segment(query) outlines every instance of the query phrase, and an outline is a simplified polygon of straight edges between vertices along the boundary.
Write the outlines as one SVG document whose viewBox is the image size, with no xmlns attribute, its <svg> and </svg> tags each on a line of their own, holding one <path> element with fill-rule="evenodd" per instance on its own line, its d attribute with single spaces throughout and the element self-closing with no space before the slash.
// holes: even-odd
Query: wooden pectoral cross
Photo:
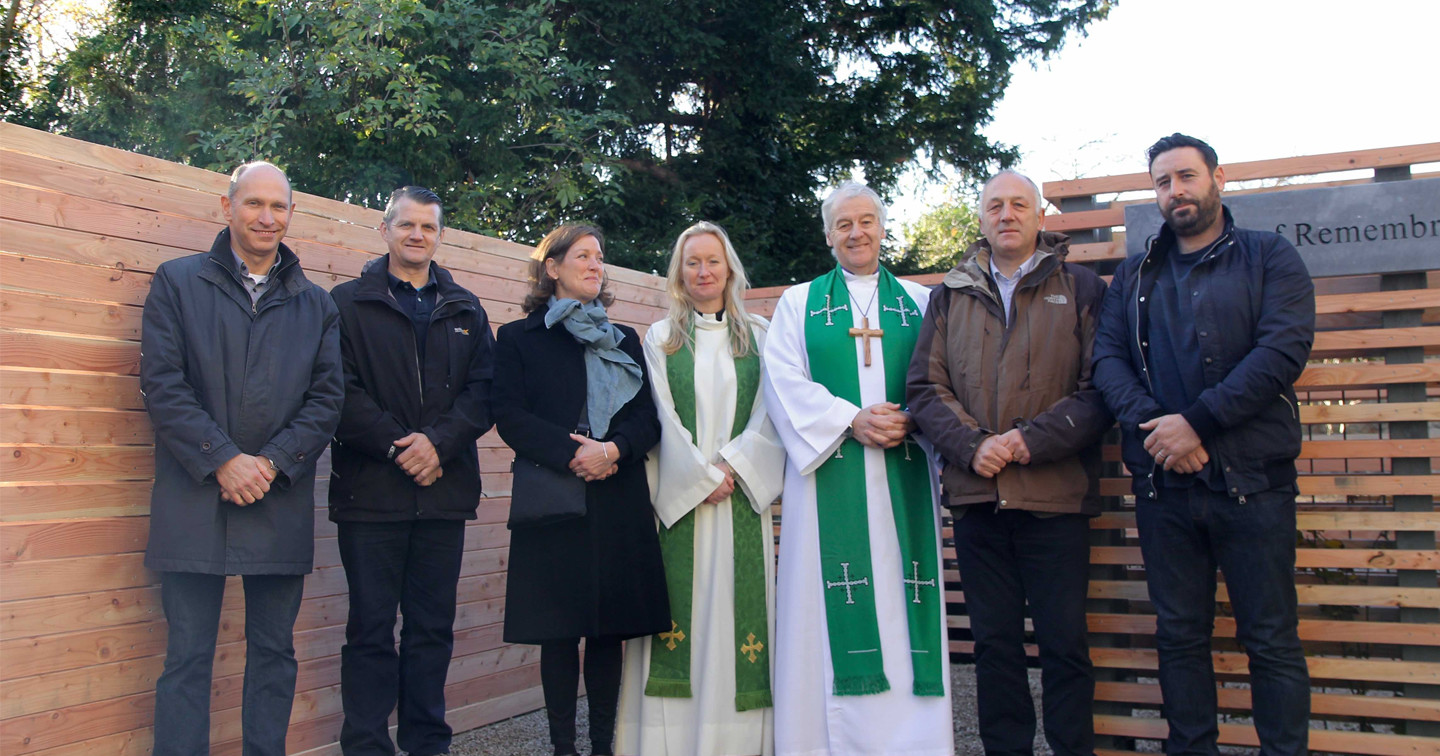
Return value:
<svg viewBox="0 0 1440 756">
<path fill-rule="evenodd" d="M 876 328 L 872 330 L 869 326 L 868 317 L 862 317 L 862 327 L 858 328 L 851 327 L 848 332 L 850 336 L 863 339 L 863 349 L 864 365 L 868 367 L 872 365 L 871 346 L 870 338 L 881 338 L 884 333 L 883 329 Z"/>
</svg>

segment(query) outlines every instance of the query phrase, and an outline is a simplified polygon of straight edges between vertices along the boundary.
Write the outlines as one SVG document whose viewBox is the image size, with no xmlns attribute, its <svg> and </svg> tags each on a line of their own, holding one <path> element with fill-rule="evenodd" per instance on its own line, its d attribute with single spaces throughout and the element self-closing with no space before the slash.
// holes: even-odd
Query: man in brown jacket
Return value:
<svg viewBox="0 0 1440 756">
<path fill-rule="evenodd" d="M 907 398 L 914 421 L 944 459 L 942 478 L 945 504 L 952 509 L 957 554 L 975 646 L 980 734 L 987 754 L 1031 754 L 1036 722 L 1027 682 L 1024 619 L 1028 602 L 1041 655 L 1045 736 L 1059 756 L 1093 755 L 1092 707 L 1094 686 L 1085 633 L 1084 603 L 1088 580 L 1088 518 L 1099 513 L 1099 441 L 1113 420 L 1091 380 L 1091 351 L 1104 284 L 1093 272 L 1066 261 L 1068 237 L 1043 231 L 1044 214 L 1037 186 L 1019 173 L 1004 171 L 988 180 L 981 195 L 981 230 L 985 238 L 975 243 L 932 294 L 907 377 Z"/>
</svg>

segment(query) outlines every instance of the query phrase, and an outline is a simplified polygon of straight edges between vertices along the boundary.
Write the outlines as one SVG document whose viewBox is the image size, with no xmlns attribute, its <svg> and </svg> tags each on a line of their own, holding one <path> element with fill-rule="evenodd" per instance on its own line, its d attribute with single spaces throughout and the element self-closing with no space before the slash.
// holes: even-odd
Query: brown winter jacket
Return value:
<svg viewBox="0 0 1440 756">
<path fill-rule="evenodd" d="M 946 505 L 953 507 L 982 503 L 1040 512 L 1099 514 L 1100 439 L 1114 421 L 1091 377 L 1091 351 L 1105 285 L 1092 271 L 1064 261 L 1070 243 L 1066 235 L 1041 231 L 1036 255 L 1041 256 L 1035 268 L 1021 279 L 1012 299 L 1013 313 L 1007 328 L 999 294 L 990 272 L 990 245 L 983 239 L 972 246 L 932 293 L 907 376 L 907 401 L 915 423 L 945 459 L 942 477 Z M 1011 462 L 995 478 L 983 478 L 970 467 L 976 450 L 985 437 L 1019 427 L 1032 457 L 1026 466 Z"/>
</svg>

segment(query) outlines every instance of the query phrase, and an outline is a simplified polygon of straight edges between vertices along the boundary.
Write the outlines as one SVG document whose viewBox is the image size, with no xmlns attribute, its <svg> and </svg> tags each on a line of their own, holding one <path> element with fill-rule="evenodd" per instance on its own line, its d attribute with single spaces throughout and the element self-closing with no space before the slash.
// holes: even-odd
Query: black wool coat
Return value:
<svg viewBox="0 0 1440 756">
<path fill-rule="evenodd" d="M 659 441 L 660 428 L 647 377 L 639 391 L 613 418 L 607 440 L 619 447 L 619 472 L 604 480 L 587 483 L 587 516 L 556 524 L 512 531 L 506 601 L 504 641 L 530 643 L 580 637 L 639 637 L 671 629 L 667 591 L 644 465 L 645 454 Z M 584 348 L 559 324 L 547 330 L 544 306 L 524 319 L 503 325 L 498 332 L 491 411 L 501 438 L 519 455 L 569 475 L 568 464 L 579 444 L 569 437 L 577 423 L 587 387 Z M 644 369 L 641 340 L 632 328 L 616 324 L 625 337 L 619 346 Z"/>
<path fill-rule="evenodd" d="M 427 329 L 424 365 L 419 360 L 414 328 L 389 289 L 388 254 L 366 267 L 359 278 L 336 286 L 331 292 L 340 314 L 341 349 L 345 376 L 345 404 L 332 448 L 332 471 L 329 492 L 329 516 L 332 521 L 384 522 L 423 519 L 475 520 L 481 489 L 476 440 L 491 427 L 488 402 L 493 363 L 493 339 L 487 315 L 474 295 L 454 281 L 450 272 L 432 262 L 430 271 L 437 290 L 436 306 Z M 420 487 L 392 460 L 392 442 L 416 431 L 426 434 L 437 451 L 444 474 L 428 487 Z"/>
<path fill-rule="evenodd" d="M 167 261 L 157 268 L 144 306 L 140 384 L 156 439 L 149 540 L 144 565 L 152 570 L 213 574 L 304 574 L 311 571 L 313 555 L 315 465 L 339 422 L 343 391 L 337 310 L 329 294 L 306 278 L 293 251 L 281 244 L 271 277 L 275 282 L 253 306 L 235 267 L 228 228 L 219 233 L 209 253 Z M 221 500 L 215 471 L 241 452 L 268 457 L 278 468 L 277 478 L 263 499 L 244 507 Z"/>
</svg>

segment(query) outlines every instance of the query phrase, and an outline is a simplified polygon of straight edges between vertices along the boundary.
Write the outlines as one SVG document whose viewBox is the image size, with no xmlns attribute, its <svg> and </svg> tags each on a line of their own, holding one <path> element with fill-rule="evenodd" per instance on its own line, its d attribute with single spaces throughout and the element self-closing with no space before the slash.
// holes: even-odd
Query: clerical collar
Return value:
<svg viewBox="0 0 1440 756">
<path fill-rule="evenodd" d="M 698 320 L 711 320 L 715 322 L 723 322 L 724 316 L 724 311 L 723 309 L 714 313 L 703 313 L 697 310 L 694 312 Z"/>
<path fill-rule="evenodd" d="M 874 282 L 878 280 L 878 267 L 875 272 L 868 274 L 858 274 L 850 272 L 842 267 L 841 270 L 844 277 L 847 282 L 851 281 L 864 282 Z"/>
</svg>

